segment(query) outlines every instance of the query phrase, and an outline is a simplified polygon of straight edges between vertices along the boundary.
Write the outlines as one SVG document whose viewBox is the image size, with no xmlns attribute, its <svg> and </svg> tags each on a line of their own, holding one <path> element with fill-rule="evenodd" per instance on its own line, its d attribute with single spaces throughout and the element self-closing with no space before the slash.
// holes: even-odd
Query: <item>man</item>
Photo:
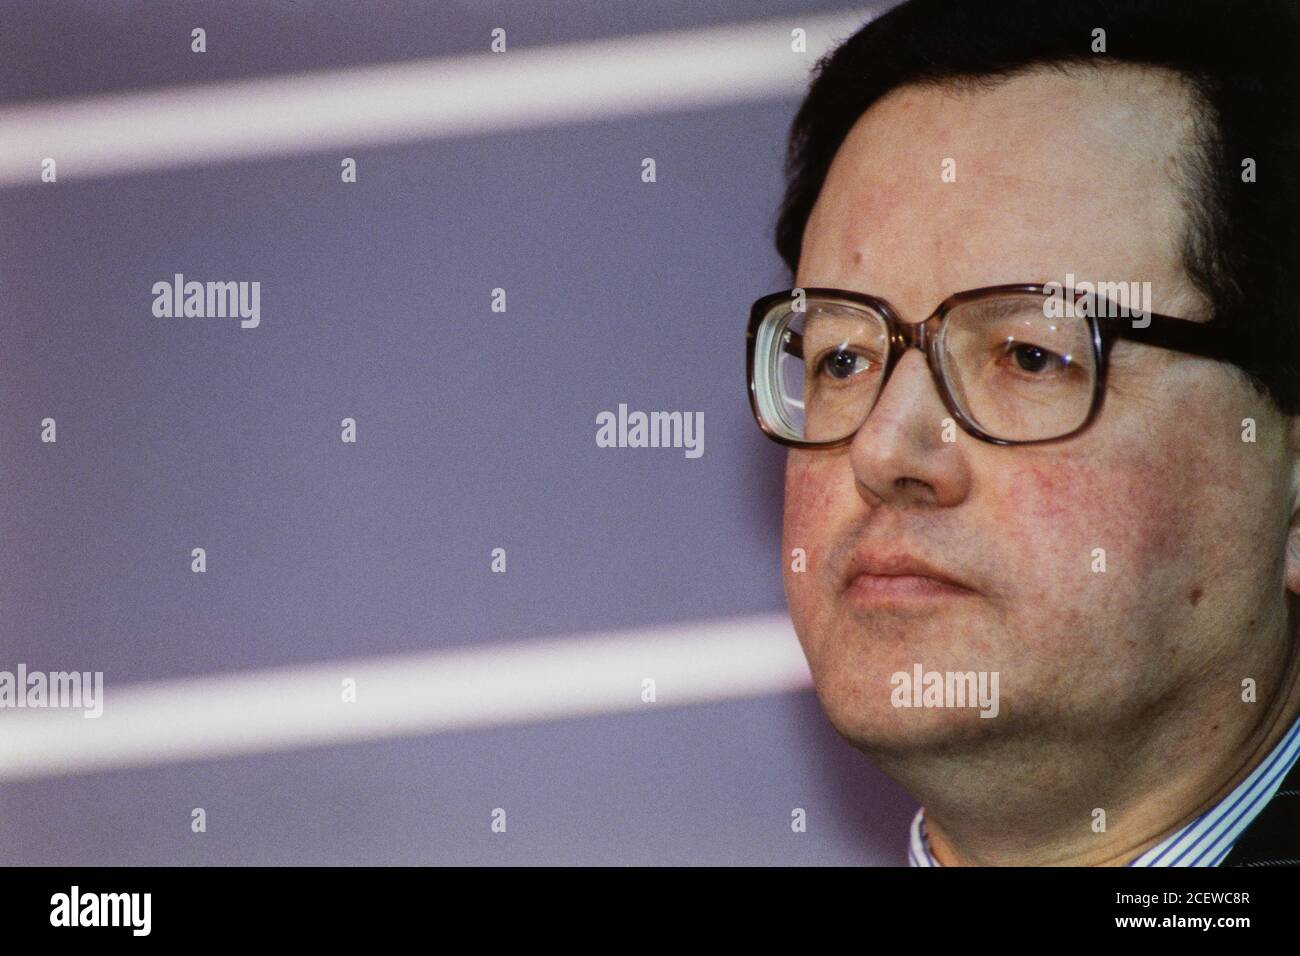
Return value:
<svg viewBox="0 0 1300 956">
<path fill-rule="evenodd" d="M 755 303 L 749 347 L 751 402 L 764 432 L 788 446 L 783 541 L 785 595 L 823 707 L 837 731 L 920 801 L 908 857 L 914 865 L 1300 865 L 1300 134 L 1300 13 L 1295 2 L 1220 3 L 1077 0 L 911 0 L 867 25 L 823 62 L 791 130 L 787 188 L 776 239 L 796 287 Z"/>
</svg>

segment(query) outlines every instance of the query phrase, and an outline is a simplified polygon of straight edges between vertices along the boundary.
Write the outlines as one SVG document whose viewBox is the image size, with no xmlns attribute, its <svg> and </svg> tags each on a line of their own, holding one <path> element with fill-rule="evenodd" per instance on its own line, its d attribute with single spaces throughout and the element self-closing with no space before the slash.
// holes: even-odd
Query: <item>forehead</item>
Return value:
<svg viewBox="0 0 1300 956">
<path fill-rule="evenodd" d="M 1001 283 L 1065 280 L 1067 272 L 1092 281 L 1151 281 L 1156 304 L 1172 306 L 1194 296 L 1181 266 L 1181 244 L 1185 222 L 1183 171 L 1193 137 L 1191 96 L 1173 74 L 1130 67 L 1060 71 L 1036 69 L 985 88 L 910 86 L 893 91 L 860 117 L 836 155 L 806 227 L 796 285 L 854 288 L 885 296 L 907 312 L 927 311 L 951 291 Z"/>
</svg>

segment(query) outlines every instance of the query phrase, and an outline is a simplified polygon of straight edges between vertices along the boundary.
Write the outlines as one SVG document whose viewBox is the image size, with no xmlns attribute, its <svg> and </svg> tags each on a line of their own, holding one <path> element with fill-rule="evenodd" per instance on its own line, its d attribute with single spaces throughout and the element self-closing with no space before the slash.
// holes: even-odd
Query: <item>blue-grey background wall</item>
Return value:
<svg viewBox="0 0 1300 956">
<path fill-rule="evenodd" d="M 779 546 L 782 453 L 754 428 L 743 388 L 743 334 L 748 302 L 789 282 L 771 245 L 786 130 L 799 99 L 791 98 L 357 149 L 358 183 L 341 186 L 337 150 L 2 188 L 0 201 L 0 667 L 101 670 L 109 687 L 174 678 L 784 611 Z M 912 802 L 834 734 L 810 692 L 183 763 L 0 781 L 0 859 L 9 864 L 901 864 Z M 143 3 L 0 3 L 0 105 L 482 51 L 496 25 L 525 47 L 860 8 L 827 0 L 740 2 Z M 179 272 L 201 280 L 260 280 L 262 327 L 242 331 L 234 319 L 154 319 L 151 286 Z M 703 411 L 706 453 L 596 448 L 595 414 L 618 407 Z M 511 807 L 509 834 L 490 833 L 488 812 Z M 509 573 L 489 573 L 491 548 L 508 548 Z M 58 419 L 58 444 L 38 442 L 40 420 Z M 339 443 L 339 419 L 357 419 L 359 442 Z M 205 26 L 209 53 L 190 53 L 189 30 Z M 190 548 L 206 547 L 209 571 L 191 574 Z M 791 807 L 807 809 L 808 832 L 791 832 Z M 208 832 L 190 832 L 193 806 L 207 809 Z M 508 289 L 508 312 L 489 310 L 494 287 Z M 656 158 L 657 183 L 640 181 L 643 156 Z"/>
</svg>

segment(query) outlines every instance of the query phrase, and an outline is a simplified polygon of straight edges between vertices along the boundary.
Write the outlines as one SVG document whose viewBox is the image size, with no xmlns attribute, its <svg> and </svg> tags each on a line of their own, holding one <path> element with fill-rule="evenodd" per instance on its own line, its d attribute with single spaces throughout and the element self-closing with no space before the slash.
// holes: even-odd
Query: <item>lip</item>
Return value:
<svg viewBox="0 0 1300 956">
<path fill-rule="evenodd" d="M 914 601 L 929 601 L 973 596 L 976 591 L 946 571 L 925 560 L 907 553 L 896 552 L 887 554 L 866 554 L 855 557 L 845 575 L 844 586 L 846 594 L 857 603 L 868 603 Z"/>
</svg>

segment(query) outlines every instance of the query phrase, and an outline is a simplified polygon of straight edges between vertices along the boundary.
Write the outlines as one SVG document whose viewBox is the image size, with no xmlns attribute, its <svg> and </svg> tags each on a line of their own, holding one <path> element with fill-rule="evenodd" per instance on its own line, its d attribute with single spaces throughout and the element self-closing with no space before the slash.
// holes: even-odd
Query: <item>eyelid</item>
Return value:
<svg viewBox="0 0 1300 956">
<path fill-rule="evenodd" d="M 868 369 L 861 369 L 855 370 L 854 374 L 859 374 L 863 371 L 882 368 L 884 364 L 883 358 L 851 348 L 845 348 L 840 344 L 817 353 L 811 367 L 820 375 L 824 373 L 825 361 L 833 355 L 846 352 L 866 360 L 868 364 Z"/>
</svg>

